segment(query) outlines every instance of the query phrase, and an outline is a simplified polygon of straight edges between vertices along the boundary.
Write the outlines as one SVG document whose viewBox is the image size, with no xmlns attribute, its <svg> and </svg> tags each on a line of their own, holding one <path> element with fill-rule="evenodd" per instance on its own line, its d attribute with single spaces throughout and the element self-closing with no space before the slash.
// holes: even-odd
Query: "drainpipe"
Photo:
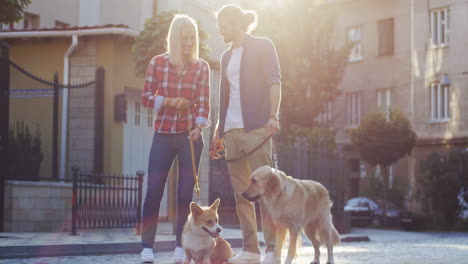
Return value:
<svg viewBox="0 0 468 264">
<path fill-rule="evenodd" d="M 62 111 L 61 134 L 61 141 L 60 167 L 59 174 L 60 179 L 65 179 L 66 172 L 67 150 L 67 139 L 68 117 L 69 90 L 68 86 L 66 87 L 69 83 L 70 61 L 70 57 L 76 48 L 78 44 L 78 35 L 72 35 L 72 42 L 70 46 L 66 52 L 64 56 L 63 82 L 64 86 L 63 90 L 62 105 Z"/>
</svg>

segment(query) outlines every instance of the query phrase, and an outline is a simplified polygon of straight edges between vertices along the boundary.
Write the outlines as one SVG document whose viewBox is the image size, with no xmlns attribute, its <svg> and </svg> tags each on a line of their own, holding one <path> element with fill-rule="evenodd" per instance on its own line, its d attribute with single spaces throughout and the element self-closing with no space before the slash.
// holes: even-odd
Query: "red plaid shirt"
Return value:
<svg viewBox="0 0 468 264">
<path fill-rule="evenodd" d="M 209 111 L 210 107 L 209 102 L 209 66 L 204 60 L 200 59 L 192 64 L 186 65 L 180 77 L 178 75 L 175 67 L 170 63 L 168 53 L 154 57 L 149 63 L 143 90 L 141 97 L 141 101 L 144 106 L 154 108 L 156 96 L 161 96 L 174 98 L 177 97 L 183 97 L 189 100 L 193 104 L 189 113 L 180 112 L 173 108 L 167 107 L 161 107 L 156 115 L 154 128 L 157 133 L 179 133 L 186 132 L 188 125 L 188 120 L 191 119 L 192 123 L 192 128 L 194 128 L 197 117 L 202 117 L 208 120 Z"/>
</svg>

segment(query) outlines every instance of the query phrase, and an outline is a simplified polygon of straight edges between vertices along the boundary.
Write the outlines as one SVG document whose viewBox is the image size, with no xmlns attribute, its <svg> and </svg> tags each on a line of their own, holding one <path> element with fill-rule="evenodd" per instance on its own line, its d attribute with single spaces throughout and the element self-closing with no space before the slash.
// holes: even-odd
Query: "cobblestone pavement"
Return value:
<svg viewBox="0 0 468 264">
<path fill-rule="evenodd" d="M 435 263 L 468 264 L 468 233 L 430 232 L 408 232 L 392 230 L 384 230 L 362 229 L 359 233 L 368 235 L 371 241 L 369 242 L 357 242 L 343 243 L 335 248 L 335 262 L 338 264 L 357 264 L 361 263 L 396 264 L 431 264 Z M 139 254 L 124 254 L 122 255 L 82 256 L 41 258 L 29 259 L 6 259 L 0 260 L 0 264 L 89 264 L 87 263 L 100 264 L 109 263 L 116 264 L 139 263 Z M 295 262 L 298 264 L 308 264 L 313 258 L 313 249 L 308 241 L 304 240 L 304 245 L 298 250 L 298 257 Z M 171 264 L 172 252 L 156 253 L 155 263 L 164 264 Z M 326 263 L 326 249 L 322 247 L 321 263 Z M 286 255 L 285 249 L 282 256 Z M 237 253 L 241 249 L 235 249 Z"/>
</svg>

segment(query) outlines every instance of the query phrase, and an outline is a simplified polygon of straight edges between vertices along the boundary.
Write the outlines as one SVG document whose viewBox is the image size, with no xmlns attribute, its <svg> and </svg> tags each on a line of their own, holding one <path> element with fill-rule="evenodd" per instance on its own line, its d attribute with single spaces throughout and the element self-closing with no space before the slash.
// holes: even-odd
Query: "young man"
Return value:
<svg viewBox="0 0 468 264">
<path fill-rule="evenodd" d="M 224 138 L 230 178 L 235 194 L 237 214 L 240 222 L 243 236 L 243 251 L 227 261 L 234 264 L 239 263 L 260 263 L 260 253 L 258 244 L 256 220 L 254 205 L 248 201 L 241 195 L 250 183 L 251 172 L 262 165 L 272 165 L 272 140 L 267 138 L 279 130 L 279 122 L 278 113 L 281 95 L 280 80 L 280 69 L 276 52 L 274 46 L 268 39 L 255 37 L 249 34 L 256 24 L 256 17 L 255 13 L 243 10 L 239 7 L 234 5 L 226 5 L 217 12 L 217 24 L 220 35 L 224 38 L 224 43 L 232 43 L 231 47 L 221 56 L 221 68 L 220 103 L 218 125 L 215 131 L 213 146 L 217 144 L 220 138 Z M 266 246 L 266 254 L 263 263 L 271 263 L 274 259 L 275 226 L 267 210 L 260 204 L 262 223 Z"/>
</svg>

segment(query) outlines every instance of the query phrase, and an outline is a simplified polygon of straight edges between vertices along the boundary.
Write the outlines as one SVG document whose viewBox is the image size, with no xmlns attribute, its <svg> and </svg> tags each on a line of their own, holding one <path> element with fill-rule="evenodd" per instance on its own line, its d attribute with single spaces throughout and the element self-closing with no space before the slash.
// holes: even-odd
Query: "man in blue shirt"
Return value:
<svg viewBox="0 0 468 264">
<path fill-rule="evenodd" d="M 219 116 L 212 145 L 216 145 L 220 138 L 224 138 L 230 178 L 235 193 L 236 209 L 243 235 L 243 252 L 228 260 L 228 263 L 260 263 L 260 253 L 258 244 L 256 220 L 254 205 L 240 195 L 249 186 L 252 171 L 264 165 L 272 165 L 272 140 L 269 136 L 279 131 L 279 119 L 278 114 L 281 97 L 280 68 L 275 48 L 271 41 L 265 38 L 255 37 L 249 34 L 256 24 L 256 13 L 249 11 L 245 11 L 234 5 L 226 5 L 217 12 L 217 24 L 220 35 L 224 38 L 224 43 L 232 43 L 231 47 L 223 53 L 221 60 L 221 74 Z M 260 203 L 262 218 L 262 224 L 266 246 L 266 255 L 262 263 L 274 263 L 275 225 L 266 208 Z"/>
</svg>

